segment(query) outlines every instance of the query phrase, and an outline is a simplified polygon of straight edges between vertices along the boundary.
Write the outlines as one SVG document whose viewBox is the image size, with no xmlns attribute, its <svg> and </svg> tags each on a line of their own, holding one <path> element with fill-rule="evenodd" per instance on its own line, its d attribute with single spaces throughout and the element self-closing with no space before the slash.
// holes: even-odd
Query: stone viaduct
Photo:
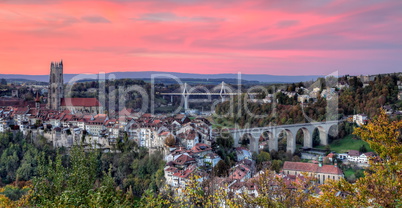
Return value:
<svg viewBox="0 0 402 208">
<path fill-rule="evenodd" d="M 282 132 L 286 134 L 287 142 L 287 146 L 286 150 L 294 153 L 296 149 L 296 135 L 299 130 L 303 131 L 304 138 L 304 142 L 303 147 L 308 148 L 313 148 L 313 138 L 312 140 L 313 133 L 316 128 L 318 128 L 321 145 L 328 145 L 328 133 L 331 127 L 333 126 L 337 127 L 337 124 L 342 121 L 337 120 L 335 121 L 317 122 L 311 123 L 307 123 L 287 125 L 283 125 L 262 127 L 245 129 L 239 129 L 229 130 L 229 132 L 232 136 L 234 140 L 235 147 L 241 146 L 239 142 L 246 134 L 250 140 L 249 146 L 251 151 L 258 152 L 259 148 L 259 140 L 262 135 L 268 142 L 269 150 L 278 150 L 278 142 L 280 133 Z"/>
</svg>

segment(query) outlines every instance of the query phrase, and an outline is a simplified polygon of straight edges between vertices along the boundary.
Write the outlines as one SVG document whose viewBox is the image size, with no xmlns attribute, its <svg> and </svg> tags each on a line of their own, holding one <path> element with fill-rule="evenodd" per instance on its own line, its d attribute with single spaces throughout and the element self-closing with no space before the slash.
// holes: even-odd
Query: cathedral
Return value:
<svg viewBox="0 0 402 208">
<path fill-rule="evenodd" d="M 50 71 L 49 83 L 48 98 L 48 108 L 54 110 L 60 110 L 61 100 L 64 96 L 64 90 L 63 67 L 63 63 L 62 61 L 59 63 L 55 62 L 51 62 Z"/>
<path fill-rule="evenodd" d="M 50 69 L 49 85 L 48 94 L 48 99 L 47 108 L 54 110 L 68 110 L 73 113 L 85 113 L 96 114 L 101 113 L 101 105 L 96 98 L 64 98 L 64 90 L 63 67 L 63 62 L 61 61 L 59 62 L 51 62 Z"/>
</svg>

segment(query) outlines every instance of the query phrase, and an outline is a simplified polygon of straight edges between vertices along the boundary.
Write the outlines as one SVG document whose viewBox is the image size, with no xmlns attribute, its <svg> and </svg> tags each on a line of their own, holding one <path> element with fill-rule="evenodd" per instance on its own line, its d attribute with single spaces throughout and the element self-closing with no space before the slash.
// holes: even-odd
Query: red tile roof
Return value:
<svg viewBox="0 0 402 208">
<path fill-rule="evenodd" d="M 374 157 L 377 155 L 373 152 L 368 152 L 364 153 L 367 157 Z"/>
<path fill-rule="evenodd" d="M 179 170 L 177 168 L 173 167 L 169 167 L 164 170 L 167 172 L 175 173 Z"/>
<path fill-rule="evenodd" d="M 193 148 L 192 146 L 191 150 L 193 153 L 197 153 L 207 151 L 211 151 L 212 149 L 209 145 L 202 143 L 197 143 Z"/>
<path fill-rule="evenodd" d="M 320 173 L 333 174 L 337 175 L 341 175 L 343 174 L 342 170 L 337 167 L 333 165 L 324 165 L 321 167 L 319 167 L 317 172 Z"/>
<path fill-rule="evenodd" d="M 328 158 L 332 158 L 336 155 L 335 154 L 331 152 L 331 154 L 330 152 L 327 156 Z"/>
<path fill-rule="evenodd" d="M 179 177 L 182 178 L 186 178 L 194 171 L 196 166 L 190 166 L 186 169 L 181 171 L 179 171 L 173 174 L 173 176 Z"/>
<path fill-rule="evenodd" d="M 183 165 L 187 163 L 191 163 L 191 162 L 195 161 L 195 159 L 184 154 L 180 156 L 175 160 L 174 159 L 174 163 L 178 165 Z"/>
<path fill-rule="evenodd" d="M 61 106 L 76 106 L 91 107 L 95 107 L 102 106 L 96 98 L 62 98 L 61 101 Z"/>
<path fill-rule="evenodd" d="M 284 163 L 283 170 L 290 170 L 304 172 L 321 173 L 334 174 L 341 175 L 343 174 L 341 170 L 339 168 L 332 165 L 324 165 L 321 167 L 320 168 L 318 164 L 309 163 L 297 162 L 291 162 L 287 161 Z"/>
<path fill-rule="evenodd" d="M 230 176 L 230 178 L 238 180 L 240 180 L 244 178 L 250 170 L 247 166 L 243 165 L 238 165 L 240 166 L 235 167 L 233 171 Z"/>
</svg>

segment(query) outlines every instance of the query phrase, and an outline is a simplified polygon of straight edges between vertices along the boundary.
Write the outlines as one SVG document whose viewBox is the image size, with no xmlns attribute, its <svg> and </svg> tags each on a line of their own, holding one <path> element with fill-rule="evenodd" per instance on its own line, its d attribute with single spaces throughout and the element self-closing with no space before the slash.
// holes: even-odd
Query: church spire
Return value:
<svg viewBox="0 0 402 208">
<path fill-rule="evenodd" d="M 60 110 L 61 100 L 64 96 L 64 91 L 63 70 L 63 65 L 62 60 L 59 62 L 51 62 L 49 82 L 48 95 L 48 102 L 47 107 L 50 109 L 56 110 Z"/>
</svg>

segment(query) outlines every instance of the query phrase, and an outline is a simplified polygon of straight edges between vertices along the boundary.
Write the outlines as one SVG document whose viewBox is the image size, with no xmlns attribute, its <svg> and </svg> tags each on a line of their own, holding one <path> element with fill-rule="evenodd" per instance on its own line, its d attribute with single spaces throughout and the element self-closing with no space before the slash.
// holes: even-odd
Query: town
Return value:
<svg viewBox="0 0 402 208">
<path fill-rule="evenodd" d="M 120 154 L 119 144 L 129 141 L 134 141 L 138 147 L 147 149 L 148 154 L 161 153 L 165 164 L 163 174 L 165 184 L 182 192 L 196 175 L 199 182 L 213 181 L 212 187 L 236 194 L 247 193 L 251 196 L 259 196 L 257 179 L 267 170 L 271 170 L 275 176 L 289 183 L 301 183 L 311 176 L 317 179 L 318 184 L 323 184 L 330 180 L 339 180 L 346 177 L 339 164 L 356 166 L 360 170 L 369 167 L 369 161 L 379 159 L 374 152 L 360 149 L 352 149 L 342 152 L 337 152 L 313 148 L 313 131 L 318 128 L 321 145 L 327 145 L 331 126 L 340 123 L 349 123 L 360 127 L 367 123 L 369 116 L 362 114 L 349 115 L 334 123 L 325 128 L 311 124 L 310 127 L 299 127 L 294 130 L 285 129 L 276 136 L 264 136 L 263 132 L 255 134 L 242 135 L 241 138 L 234 139 L 233 129 L 223 130 L 214 126 L 210 116 L 194 114 L 192 110 L 177 114 L 152 114 L 125 107 L 114 113 L 107 113 L 97 98 L 77 98 L 64 97 L 63 62 L 51 62 L 50 81 L 48 86 L 29 86 L 32 99 L 29 100 L 21 96 L 17 85 L 10 95 L 0 98 L 0 132 L 22 132 L 25 138 L 36 140 L 43 138 L 55 148 L 71 148 L 76 145 L 84 146 L 86 150 L 98 149 L 105 153 Z M 278 92 L 291 99 L 297 96 L 296 102 L 305 105 L 317 102 L 317 98 L 331 100 L 338 96 L 339 90 L 350 87 L 346 82 L 342 82 L 331 88 L 323 89 L 315 86 L 311 92 L 306 88 L 289 85 L 288 89 L 278 89 Z M 283 136 L 288 142 L 281 154 L 289 159 L 273 160 L 274 154 L 278 154 L 278 142 Z M 268 104 L 275 101 L 272 93 L 261 99 L 249 99 L 250 103 Z M 385 112 L 392 116 L 399 116 L 402 112 L 384 105 Z M 298 131 L 303 132 L 304 144 L 296 144 Z M 363 84 L 375 81 L 375 76 L 367 77 L 362 76 Z M 402 81 L 398 81 L 398 100 L 401 100 Z M 322 194 L 318 188 L 314 194 L 318 195 Z"/>
</svg>

